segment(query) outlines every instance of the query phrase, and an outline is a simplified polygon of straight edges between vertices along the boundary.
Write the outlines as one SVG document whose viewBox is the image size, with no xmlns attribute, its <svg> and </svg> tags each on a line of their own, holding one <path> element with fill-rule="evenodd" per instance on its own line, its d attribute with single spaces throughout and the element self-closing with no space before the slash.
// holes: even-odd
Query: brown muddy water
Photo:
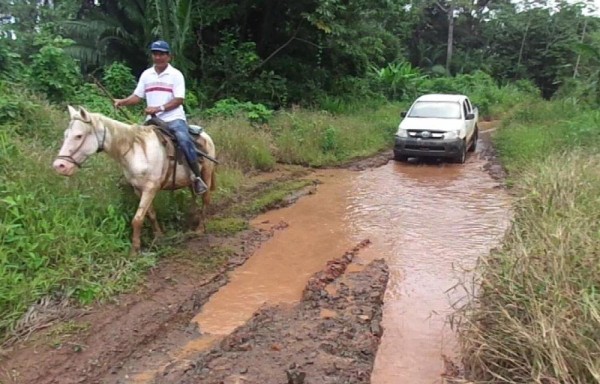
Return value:
<svg viewBox="0 0 600 384">
<path fill-rule="evenodd" d="M 456 358 L 455 338 L 446 321 L 452 304 L 464 297 L 464 291 L 451 289 L 466 277 L 478 258 L 497 246 L 509 222 L 509 201 L 505 191 L 482 169 L 486 162 L 473 153 L 463 165 L 431 162 L 425 163 L 399 163 L 392 161 L 381 167 L 359 172 L 344 170 L 321 170 L 314 175 L 322 182 L 315 193 L 302 198 L 294 205 L 258 216 L 252 223 L 255 227 L 270 228 L 283 221 L 288 225 L 260 247 L 246 263 L 231 273 L 230 282 L 219 290 L 193 319 L 203 335 L 170 354 L 173 359 L 186 359 L 246 322 L 261 305 L 297 302 L 309 277 L 323 267 L 327 261 L 340 256 L 363 239 L 370 239 L 371 245 L 362 251 L 352 268 L 357 269 L 375 258 L 384 258 L 389 265 L 390 275 L 385 300 L 383 323 L 384 331 L 371 379 L 372 384 L 441 383 L 444 364 L 442 356 Z M 144 371 L 134 375 L 135 382 L 146 382 L 155 372 Z"/>
<path fill-rule="evenodd" d="M 424 383 L 442 383 L 440 375 L 444 370 L 443 355 L 456 360 L 457 354 L 454 336 L 446 320 L 454 305 L 460 304 L 465 292 L 459 283 L 469 281 L 469 270 L 473 268 L 477 259 L 499 243 L 509 223 L 509 199 L 502 188 L 482 170 L 482 161 L 472 156 L 465 165 L 443 164 L 400 164 L 392 162 L 379 169 L 362 173 L 356 176 L 350 194 L 345 222 L 352 223 L 354 238 L 368 237 L 374 245 L 362 255 L 367 262 L 369 258 L 384 256 L 390 268 L 390 278 L 386 292 L 383 321 L 384 333 L 377 355 L 371 380 L 373 384 Z"/>
</svg>

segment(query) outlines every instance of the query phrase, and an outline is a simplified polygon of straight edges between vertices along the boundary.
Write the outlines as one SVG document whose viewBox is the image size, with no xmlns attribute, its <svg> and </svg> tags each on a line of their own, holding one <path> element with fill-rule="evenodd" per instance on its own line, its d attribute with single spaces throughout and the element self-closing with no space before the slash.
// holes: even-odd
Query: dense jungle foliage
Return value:
<svg viewBox="0 0 600 384">
<path fill-rule="evenodd" d="M 441 76 L 484 71 L 498 82 L 531 80 L 547 98 L 564 89 L 597 101 L 600 38 L 599 19 L 590 15 L 594 3 L 551 2 L 526 0 L 517 4 L 508 1 L 356 0 L 244 1 L 240 2 L 193 0 L 98 0 L 94 1 L 58 0 L 15 1 L 1 0 L 0 5 L 3 37 L 0 41 L 0 71 L 6 80 L 26 82 L 31 88 L 46 95 L 51 101 L 74 102 L 90 94 L 79 90 L 81 86 L 93 84 L 92 77 L 110 83 L 109 90 L 117 97 L 127 96 L 135 79 L 148 64 L 148 44 L 158 38 L 169 41 L 174 51 L 174 64 L 185 73 L 190 91 L 188 108 L 209 107 L 219 100 L 232 98 L 263 104 L 272 109 L 293 104 L 310 105 L 384 96 L 398 100 L 414 93 L 413 81 L 423 75 Z M 107 70 L 118 64 L 120 69 Z"/>
<path fill-rule="evenodd" d="M 134 287 L 146 271 L 180 242 L 187 201 L 186 192 L 159 195 L 156 206 L 170 245 L 151 244 L 142 258 L 128 256 L 131 220 L 136 196 L 122 184 L 117 166 L 101 155 L 91 159 L 75 178 L 65 179 L 54 174 L 49 166 L 60 145 L 67 122 L 66 104 L 77 105 L 123 120 L 141 121 L 141 108 L 130 108 L 127 116 L 114 111 L 110 98 L 129 96 L 140 73 L 149 65 L 148 45 L 155 39 L 168 40 L 173 49 L 173 64 L 184 72 L 188 86 L 185 107 L 192 121 L 204 125 L 217 143 L 220 161 L 215 202 L 226 201 L 242 189 L 249 173 L 272 170 L 276 163 L 315 166 L 334 165 L 391 148 L 400 112 L 415 96 L 429 92 L 466 92 L 479 107 L 482 118 L 503 118 L 496 142 L 516 197 L 515 220 L 503 247 L 481 263 L 481 289 L 461 311 L 460 329 L 469 379 L 484 382 L 587 383 L 599 381 L 600 275 L 598 260 L 598 168 L 600 84 L 600 19 L 592 3 L 490 0 L 355 0 L 241 1 L 171 0 L 0 0 L 0 336 L 5 340 L 27 331 L 36 310 L 68 301 L 85 305 Z M 276 186 L 247 207 L 239 207 L 235 215 L 212 217 L 207 229 L 216 233 L 247 227 L 247 217 L 303 184 L 296 181 Z M 211 268 L 227 259 L 228 249 L 212 249 L 208 264 L 195 264 L 197 268 Z"/>
</svg>

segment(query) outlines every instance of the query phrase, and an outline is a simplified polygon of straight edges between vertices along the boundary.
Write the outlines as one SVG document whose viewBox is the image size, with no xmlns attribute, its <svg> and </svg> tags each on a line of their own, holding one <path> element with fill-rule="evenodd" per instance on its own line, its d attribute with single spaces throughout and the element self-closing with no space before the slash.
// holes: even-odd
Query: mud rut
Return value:
<svg viewBox="0 0 600 384">
<path fill-rule="evenodd" d="M 137 293 L 119 296 L 117 302 L 83 310 L 58 310 L 59 315 L 50 315 L 28 339 L 5 348 L 0 363 L 0 383 L 310 383 L 439 383 L 458 372 L 448 361 L 459 361 L 454 335 L 444 321 L 451 310 L 449 304 L 461 299 L 460 294 L 448 289 L 467 276 L 476 259 L 498 244 L 509 220 L 509 201 L 501 185 L 502 172 L 488 144 L 489 135 L 481 134 L 478 151 L 462 166 L 439 163 L 396 164 L 387 153 L 335 170 L 319 170 L 306 176 L 317 180 L 316 186 L 291 206 L 259 216 L 253 222 L 253 228 L 229 239 L 207 236 L 186 244 L 191 251 L 224 245 L 234 250 L 228 264 L 208 277 L 195 272 L 191 265 L 173 260 L 160 263 Z M 71 321 L 73 332 L 61 332 L 59 344 L 53 331 L 61 319 Z"/>
</svg>

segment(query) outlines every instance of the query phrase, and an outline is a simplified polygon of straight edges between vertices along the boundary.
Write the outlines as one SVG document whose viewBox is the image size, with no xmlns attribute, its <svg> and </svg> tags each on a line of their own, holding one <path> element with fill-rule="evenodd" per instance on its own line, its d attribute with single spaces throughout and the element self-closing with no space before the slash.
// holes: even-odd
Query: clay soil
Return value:
<svg viewBox="0 0 600 384">
<path fill-rule="evenodd" d="M 253 318 L 209 351 L 204 353 L 184 366 L 169 368 L 155 379 L 154 383 L 293 383 L 369 383 L 373 362 L 382 332 L 380 324 L 382 314 L 381 309 L 388 273 L 384 260 L 376 260 L 358 272 L 345 274 L 346 268 L 358 251 L 369 243 L 364 241 L 342 257 L 329 262 L 325 269 L 311 278 L 305 288 L 301 302 L 297 305 L 264 308 L 255 313 Z"/>
</svg>

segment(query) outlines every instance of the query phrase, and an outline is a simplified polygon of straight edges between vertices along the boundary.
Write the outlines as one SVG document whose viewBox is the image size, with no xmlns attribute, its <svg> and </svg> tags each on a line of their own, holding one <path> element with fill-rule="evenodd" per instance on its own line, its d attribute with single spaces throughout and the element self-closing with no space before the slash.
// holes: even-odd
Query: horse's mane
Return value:
<svg viewBox="0 0 600 384">
<path fill-rule="evenodd" d="M 97 127 L 101 124 L 108 129 L 111 134 L 112 140 L 112 145 L 109 153 L 116 156 L 123 155 L 130 150 L 133 145 L 137 144 L 141 145 L 145 153 L 147 139 L 150 134 L 154 134 L 154 130 L 153 126 L 148 126 L 136 124 L 130 124 L 122 122 L 99 113 L 88 113 L 94 126 Z"/>
</svg>

